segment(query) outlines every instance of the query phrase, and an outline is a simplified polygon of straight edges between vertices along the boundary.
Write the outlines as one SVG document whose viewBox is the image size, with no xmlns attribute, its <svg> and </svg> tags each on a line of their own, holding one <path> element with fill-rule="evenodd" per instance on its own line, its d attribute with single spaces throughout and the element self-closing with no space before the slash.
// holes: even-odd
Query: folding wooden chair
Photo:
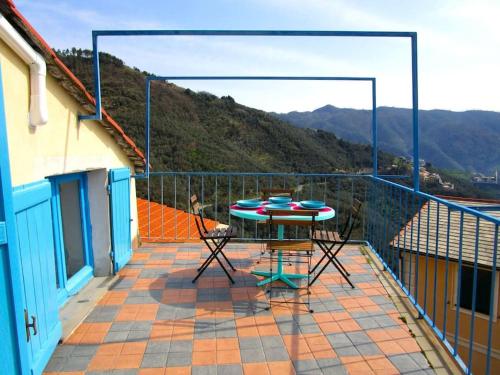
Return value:
<svg viewBox="0 0 500 375">
<path fill-rule="evenodd" d="M 261 199 L 266 201 L 269 197 L 274 196 L 287 196 L 291 198 L 292 198 L 294 193 L 295 193 L 294 189 L 274 189 L 271 188 L 267 189 L 262 189 L 261 192 Z"/>
<path fill-rule="evenodd" d="M 212 230 L 208 230 L 204 222 L 202 207 L 197 200 L 197 196 L 193 195 L 191 198 L 191 205 L 193 212 L 195 215 L 195 222 L 199 233 L 200 239 L 204 241 L 211 253 L 201 266 L 197 269 L 198 273 L 192 281 L 194 283 L 203 273 L 209 266 L 213 260 L 217 261 L 233 285 L 234 281 L 233 279 L 218 256 L 221 255 L 233 271 L 237 271 L 236 270 L 224 253 L 223 250 L 228 242 L 237 235 L 237 228 L 230 226 L 223 228 L 216 228 Z"/>
<path fill-rule="evenodd" d="M 261 192 L 261 199 L 265 201 L 266 200 L 270 197 L 275 196 L 283 196 L 292 198 L 295 191 L 294 189 L 282 189 L 272 188 L 268 188 L 266 189 L 262 189 Z M 265 252 L 265 250 L 264 245 L 261 249 L 260 254 L 260 259 L 256 263 L 260 263 Z M 266 221 L 258 221 L 257 223 L 258 227 L 261 227 L 267 225 Z M 265 230 L 261 229 L 261 232 Z"/>
<path fill-rule="evenodd" d="M 309 288 L 310 284 L 311 266 L 311 262 L 314 251 L 314 242 L 310 239 L 275 239 L 274 232 L 276 226 L 282 226 L 283 228 L 278 228 L 279 232 L 284 233 L 284 227 L 289 226 L 297 226 L 308 227 L 311 233 L 315 233 L 316 216 L 318 216 L 318 211 L 314 210 L 268 210 L 269 218 L 266 222 L 269 226 L 269 239 L 267 243 L 267 250 L 270 255 L 269 304 L 267 309 L 271 309 L 273 293 L 273 283 L 276 279 L 284 281 L 288 284 L 291 280 L 287 279 L 292 277 L 296 279 L 303 277 L 307 279 L 306 287 L 307 291 L 307 304 L 309 312 L 314 312 L 310 307 L 310 292 Z M 283 256 L 287 256 L 289 260 L 292 258 L 299 259 L 306 258 L 308 266 L 307 273 L 303 275 L 277 274 L 273 276 L 273 263 L 277 263 L 278 271 L 283 265 Z M 290 219 L 290 216 L 298 216 L 307 217 L 307 219 Z M 285 303 L 303 303 L 301 302 L 293 302 L 285 301 Z M 277 252 L 277 259 L 275 260 L 274 256 Z M 297 263 L 305 263 L 303 260 Z M 286 219 L 282 216 L 289 216 Z M 291 284 L 295 288 L 295 284 Z"/>
<path fill-rule="evenodd" d="M 351 211 L 340 233 L 334 231 L 320 230 L 315 230 L 312 234 L 312 239 L 324 253 L 321 258 L 311 271 L 313 273 L 322 265 L 320 271 L 315 274 L 310 284 L 312 285 L 329 265 L 332 264 L 353 289 L 354 287 L 349 278 L 350 274 L 336 256 L 349 240 L 354 226 L 358 219 L 361 208 L 361 201 L 354 199 Z M 326 263 L 322 264 L 326 258 Z"/>
</svg>

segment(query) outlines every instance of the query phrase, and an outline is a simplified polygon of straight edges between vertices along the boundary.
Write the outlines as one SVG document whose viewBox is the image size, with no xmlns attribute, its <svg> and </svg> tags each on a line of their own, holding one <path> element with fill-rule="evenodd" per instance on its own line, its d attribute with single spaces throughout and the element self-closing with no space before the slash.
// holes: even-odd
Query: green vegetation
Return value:
<svg viewBox="0 0 500 375">
<path fill-rule="evenodd" d="M 440 168 L 490 174 L 500 167 L 500 153 L 497 148 L 500 143 L 500 112 L 476 111 L 456 112 L 441 110 L 432 110 L 428 111 L 420 110 L 419 114 L 420 126 L 420 152 L 422 158 Z M 303 128 L 313 128 L 333 132 L 339 137 L 352 142 L 365 143 L 371 143 L 371 111 L 338 108 L 329 105 L 310 112 L 291 112 L 287 114 L 280 114 L 275 116 Z M 377 112 L 378 116 L 379 143 L 381 149 L 399 156 L 410 157 L 412 152 L 412 115 L 410 109 L 383 107 L 379 107 Z"/>
<path fill-rule="evenodd" d="M 480 187 L 472 183 L 471 178 L 472 178 L 472 174 L 468 172 L 453 170 L 445 170 L 431 167 L 427 169 L 431 172 L 435 172 L 439 174 L 443 180 L 454 184 L 455 190 L 447 190 L 438 184 L 436 183 L 423 183 L 421 189 L 426 192 L 432 194 L 437 195 L 489 199 L 500 199 L 500 186 L 496 185 L 492 185 L 490 189 L 486 186 Z"/>
<path fill-rule="evenodd" d="M 355 144 L 338 139 L 333 133 L 312 129 L 301 129 L 290 125 L 265 112 L 238 104 L 229 96 L 219 98 L 208 93 L 197 93 L 170 83 L 152 82 L 151 135 L 151 163 L 155 171 L 223 171 L 246 172 L 312 172 L 325 173 L 337 171 L 357 171 L 371 166 L 371 146 Z M 100 53 L 103 106 L 124 128 L 124 129 L 144 150 L 145 98 L 145 78 L 148 73 L 126 66 L 120 59 L 105 53 Z M 58 52 L 60 57 L 88 88 L 93 88 L 91 51 L 73 49 Z M 391 158 L 387 154 L 380 153 L 380 166 L 389 165 Z"/>
<path fill-rule="evenodd" d="M 197 93 L 170 83 L 152 82 L 151 137 L 151 162 L 153 171 L 287 172 L 322 173 L 341 171 L 352 172 L 371 168 L 371 147 L 366 144 L 355 144 L 336 137 L 328 126 L 323 129 L 304 129 L 293 126 L 271 114 L 238 104 L 229 95 L 219 98 L 207 92 Z M 152 74 L 125 65 L 120 59 L 105 53 L 100 53 L 103 105 L 140 147 L 144 150 L 145 98 L 145 76 Z M 370 129 L 364 129 L 361 123 L 369 126 L 369 111 L 341 110 L 328 106 L 314 112 L 317 120 L 333 112 L 343 128 L 335 130 L 345 138 L 345 132 L 349 131 L 357 135 L 356 141 L 367 143 L 366 137 L 370 137 Z M 93 87 L 91 51 L 73 49 L 58 52 L 60 57 L 91 91 Z M 331 179 L 325 186 L 318 181 L 288 179 L 287 185 L 296 188 L 300 186 L 306 191 L 322 192 L 327 201 L 340 198 L 341 206 L 348 209 L 351 195 L 334 194 L 335 191 L 351 191 L 347 180 L 340 185 Z M 442 191 L 439 186 L 423 185 L 422 190 L 436 194 L 458 195 L 476 197 L 492 197 L 472 185 L 464 173 L 449 173 L 438 170 L 444 180 L 455 184 L 456 192 Z M 199 179 L 191 181 L 192 193 L 203 191 L 207 202 L 218 202 L 218 213 L 227 209 L 228 180 L 219 180 L 218 197 L 214 196 L 214 182 L 207 178 L 204 187 Z M 382 139 L 385 128 L 392 129 L 407 117 L 407 110 L 381 109 L 379 119 Z M 395 157 L 380 151 L 379 162 L 381 173 L 403 174 L 412 171 L 404 163 L 391 170 Z M 245 183 L 245 196 L 257 195 L 256 186 L 269 183 L 248 178 L 245 182 L 232 180 L 232 192 L 239 192 Z M 187 179 L 178 179 L 178 196 L 177 207 L 184 208 L 188 199 Z M 174 206 L 172 178 L 165 178 L 164 203 Z M 159 179 L 151 182 L 152 199 L 161 202 Z M 406 150 L 411 149 L 401 142 L 403 127 L 395 138 Z M 138 183 L 139 196 L 145 196 L 145 185 Z M 390 110 L 395 113 L 392 121 L 388 121 Z M 491 155 L 499 158 L 499 152 L 490 150 Z M 355 188 L 355 197 L 365 190 Z M 306 124 L 311 127 L 321 127 L 318 123 Z M 411 142 L 411 137 L 404 136 L 405 142 Z M 489 146 L 484 146 L 481 151 L 487 151 Z M 411 183 L 410 179 L 400 183 Z"/>
<path fill-rule="evenodd" d="M 311 173 L 352 172 L 371 169 L 372 163 L 371 146 L 351 143 L 337 138 L 333 133 L 314 129 L 300 129 L 285 122 L 268 113 L 238 104 L 229 95 L 219 98 L 207 92 L 194 92 L 171 83 L 153 82 L 151 93 L 151 164 L 154 171 L 259 172 L 288 172 Z M 227 223 L 230 219 L 228 209 L 230 201 L 246 197 L 259 196 L 259 186 L 280 187 L 284 185 L 298 189 L 301 199 L 312 197 L 322 199 L 337 207 L 341 224 L 350 211 L 351 189 L 354 196 L 362 200 L 365 193 L 365 180 L 332 179 L 286 178 L 236 178 L 190 177 L 151 177 L 150 186 L 151 200 L 187 211 L 190 194 L 197 194 L 202 202 L 206 202 L 205 215 Z M 145 77 L 150 74 L 127 66 L 120 59 L 105 53 L 100 53 L 100 62 L 103 106 L 120 124 L 139 146 L 144 150 L 145 114 Z M 58 52 L 59 56 L 89 89 L 93 88 L 91 51 L 73 49 Z M 255 223 L 250 221 L 239 223 L 232 222 L 248 233 L 257 233 Z M 385 169 L 391 165 L 393 157 L 381 151 L 378 164 Z M 147 188 L 144 180 L 137 180 L 138 196 L 146 197 Z M 331 221 L 330 225 L 336 225 L 337 221 Z M 164 186 L 162 195 L 161 180 Z"/>
</svg>

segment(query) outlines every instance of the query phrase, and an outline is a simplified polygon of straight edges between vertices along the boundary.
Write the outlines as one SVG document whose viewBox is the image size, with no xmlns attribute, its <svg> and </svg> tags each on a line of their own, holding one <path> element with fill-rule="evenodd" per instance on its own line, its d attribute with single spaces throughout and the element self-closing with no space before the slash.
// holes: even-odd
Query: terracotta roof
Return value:
<svg viewBox="0 0 500 375">
<path fill-rule="evenodd" d="M 138 217 L 139 225 L 139 233 L 142 241 L 149 242 L 156 242 L 175 241 L 186 242 L 186 240 L 199 241 L 198 231 L 195 222 L 195 215 L 187 213 L 181 210 L 153 202 L 150 203 L 150 219 L 148 222 L 148 201 L 145 199 L 137 198 Z M 215 228 L 219 223 L 213 220 L 205 219 L 205 224 L 209 230 Z"/>
<path fill-rule="evenodd" d="M 428 201 L 421 206 L 420 213 L 420 230 L 418 223 L 419 215 L 418 211 L 393 240 L 392 245 L 408 251 L 424 254 L 428 253 L 430 257 L 434 257 L 437 249 L 437 256 L 445 259 L 448 250 L 449 259 L 455 262 L 459 260 L 460 244 L 460 223 L 461 215 L 459 210 L 450 210 L 449 231 L 449 244 L 447 250 L 448 210 L 445 205 L 439 203 L 439 221 L 438 217 L 438 204 L 434 201 Z M 494 246 L 495 224 L 482 218 L 479 222 L 478 264 L 488 267 L 492 267 Z M 476 217 L 466 212 L 463 217 L 462 234 L 462 261 L 466 263 L 474 263 L 476 238 Z M 475 200 L 466 198 L 447 197 L 449 201 L 470 207 L 483 207 L 481 212 L 496 217 L 500 217 L 500 211 L 494 210 L 488 211 L 487 207 L 498 201 Z M 497 236 L 497 269 L 500 268 L 500 241 Z"/>
<path fill-rule="evenodd" d="M 52 49 L 15 6 L 12 0 L 0 0 L 0 11 L 33 48 L 35 48 L 45 59 L 47 66 L 47 72 L 57 80 L 58 80 L 62 87 L 68 91 L 70 95 L 74 97 L 85 110 L 91 113 L 95 113 L 95 99 L 87 90 L 83 84 L 58 57 Z M 145 157 L 133 141 L 124 131 L 118 123 L 102 108 L 102 121 L 98 121 L 112 136 L 121 147 L 127 155 L 134 163 L 137 172 L 142 172 L 145 164 Z"/>
</svg>

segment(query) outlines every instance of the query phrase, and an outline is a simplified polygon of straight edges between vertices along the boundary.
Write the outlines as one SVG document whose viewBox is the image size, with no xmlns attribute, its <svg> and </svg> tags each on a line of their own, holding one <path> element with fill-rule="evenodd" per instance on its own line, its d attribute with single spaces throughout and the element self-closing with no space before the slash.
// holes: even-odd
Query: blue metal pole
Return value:
<svg viewBox="0 0 500 375">
<path fill-rule="evenodd" d="M 400 279 L 403 279 L 403 275 L 401 272 L 401 268 L 399 263 L 400 259 L 401 250 L 400 243 L 400 235 L 402 228 L 403 225 L 405 225 L 402 220 L 402 192 L 401 188 L 396 190 L 399 192 L 399 198 L 398 213 L 399 221 L 397 229 L 397 255 L 398 269 L 400 277 Z"/>
<path fill-rule="evenodd" d="M 86 119 L 101 120 L 101 94 L 98 51 L 98 36 L 184 36 L 188 35 L 193 36 L 268 36 L 293 37 L 371 37 L 394 38 L 411 38 L 412 44 L 412 71 L 414 106 L 414 112 L 416 103 L 417 93 L 416 39 L 417 33 L 413 32 L 362 31 L 311 31 L 275 30 L 93 30 L 92 35 L 94 60 L 93 58 L 96 107 L 96 114 L 88 116 L 80 116 L 79 119 Z M 414 116 L 414 125 L 419 122 L 415 120 L 415 113 Z M 418 191 L 418 182 L 415 186 Z"/>
<path fill-rule="evenodd" d="M 421 200 L 419 196 L 417 196 L 417 206 L 418 212 L 417 229 L 416 250 L 415 273 L 415 295 L 414 297 L 417 305 L 418 303 L 418 292 L 419 286 L 418 282 L 419 276 L 420 251 L 420 245 L 421 223 L 421 211 L 422 207 Z"/>
<path fill-rule="evenodd" d="M 417 35 L 415 32 L 411 37 L 412 65 L 412 95 L 413 127 L 413 164 L 414 162 L 413 171 L 414 174 L 413 179 L 413 186 L 415 191 L 420 191 L 419 180 L 419 130 L 418 107 L 418 76 L 417 53 Z"/>
<path fill-rule="evenodd" d="M 373 176 L 377 177 L 378 173 L 378 156 L 377 133 L 377 120 L 376 97 L 376 81 L 375 77 L 372 81 L 372 148 L 373 156 L 372 154 L 373 164 Z"/>
<path fill-rule="evenodd" d="M 218 215 L 218 177 L 216 174 L 215 179 L 215 220 L 217 223 Z"/>
<path fill-rule="evenodd" d="M 427 295 L 428 281 L 429 255 L 429 251 L 430 229 L 430 219 L 431 201 L 428 201 L 427 210 L 427 215 L 426 238 L 426 242 L 425 265 L 424 288 L 424 294 L 423 309 L 426 314 L 427 314 Z M 439 221 L 437 221 L 435 225 L 439 226 Z"/>
<path fill-rule="evenodd" d="M 388 264 L 390 263 L 389 258 L 389 247 L 387 243 L 387 234 L 389 222 L 389 202 L 388 204 L 389 199 L 390 191 L 389 193 L 390 186 L 383 186 L 384 195 L 383 196 L 383 207 L 382 211 L 383 215 L 383 227 L 381 235 L 382 247 L 385 262 Z"/>
<path fill-rule="evenodd" d="M 146 175 L 149 180 L 150 166 L 150 108 L 151 86 L 151 81 L 148 76 L 146 80 L 146 143 Z"/>
<path fill-rule="evenodd" d="M 493 329 L 492 325 L 495 313 L 494 309 L 495 305 L 494 301 L 496 289 L 495 288 L 496 279 L 497 259 L 498 236 L 499 232 L 499 225 L 496 225 L 494 234 L 493 243 L 493 253 L 491 282 L 490 295 L 490 304 L 488 326 L 488 338 L 486 360 L 486 369 L 485 374 L 490 374 L 491 362 L 492 338 L 492 333 Z"/>
<path fill-rule="evenodd" d="M 416 34 L 413 32 L 387 31 L 342 31 L 320 30 L 229 30 L 169 30 L 162 29 L 158 30 L 94 30 L 92 33 L 98 36 L 286 36 L 290 37 L 295 36 L 322 37 L 381 37 L 408 38 Z"/>
<path fill-rule="evenodd" d="M 464 213 L 463 210 L 460 214 L 459 245 L 459 254 L 458 267 L 457 286 L 456 301 L 455 322 L 454 342 L 453 349 L 453 354 L 455 357 L 458 353 L 458 346 L 459 328 L 460 306 L 461 300 L 462 264 L 463 237 L 463 229 Z"/>
<path fill-rule="evenodd" d="M 433 318 L 432 316 L 433 326 L 437 325 L 435 322 L 436 320 L 436 306 L 438 289 L 437 288 L 437 271 L 438 260 L 439 240 L 439 236 L 440 214 L 440 205 L 441 204 L 437 203 L 436 226 L 435 244 L 434 265 L 434 272 L 433 295 Z"/>
<path fill-rule="evenodd" d="M 191 219 L 191 177 L 192 176 L 188 175 L 188 198 L 187 196 L 188 202 L 188 239 L 190 239 L 190 235 Z"/>
<path fill-rule="evenodd" d="M 413 244 L 414 226 L 415 204 L 415 195 L 411 193 L 411 210 L 410 215 L 412 215 L 411 219 L 410 240 L 409 262 L 409 268 L 408 289 L 411 296 L 412 277 L 411 278 L 412 266 L 412 260 Z M 414 295 L 412 295 L 412 297 L 416 300 Z M 417 257 L 416 256 L 416 261 L 418 261 Z M 418 250 L 419 249 L 417 249 L 416 254 Z"/>
<path fill-rule="evenodd" d="M 232 177 L 230 174 L 228 177 L 228 207 L 230 207 L 232 203 Z M 228 211 L 228 223 L 231 227 L 231 216 L 228 208 L 227 213 Z"/>
<path fill-rule="evenodd" d="M 94 86 L 95 108 L 96 110 L 95 114 L 89 115 L 81 115 L 77 118 L 80 120 L 102 120 L 101 99 L 100 71 L 99 59 L 98 38 L 98 34 L 93 31 L 92 34 L 93 56 L 93 66 L 94 82 Z"/>
<path fill-rule="evenodd" d="M 168 175 L 172 175 L 185 176 L 189 175 L 194 176 L 199 176 L 203 175 L 210 176 L 216 175 L 221 176 L 226 176 L 230 175 L 235 176 L 241 176 L 243 175 L 252 177 L 256 176 L 263 177 L 269 177 L 271 183 L 273 176 L 278 177 L 286 176 L 291 177 L 307 177 L 311 176 L 316 177 L 337 177 L 344 178 L 353 177 L 357 178 L 368 177 L 373 178 L 371 174 L 326 173 L 298 173 L 276 172 L 226 172 L 186 171 L 182 172 L 176 171 L 165 171 L 163 172 L 150 172 L 151 176 Z M 406 175 L 379 175 L 376 179 L 385 183 L 390 181 L 387 179 L 406 179 L 410 177 Z M 446 202 L 446 204 L 456 206 L 459 210 L 461 206 L 445 200 L 420 192 L 418 193 L 422 196 L 426 196 L 438 201 Z M 399 188 L 404 189 L 402 190 L 413 192 L 413 189 L 399 184 L 395 184 L 390 182 Z M 145 174 L 133 175 L 137 179 L 146 178 Z"/>
<path fill-rule="evenodd" d="M 376 79 L 373 77 L 334 76 L 198 76 L 195 75 L 191 76 L 149 76 L 148 79 L 158 81 L 175 81 L 184 80 L 192 81 L 221 80 L 242 80 L 251 81 L 255 80 L 272 81 L 276 80 L 279 81 L 347 81 L 368 81 L 372 82 Z"/>
<path fill-rule="evenodd" d="M 390 232 L 391 234 L 392 215 L 393 187 L 388 185 L 387 190 L 387 198 L 385 203 L 384 218 L 385 225 L 384 236 L 384 245 L 386 248 L 387 259 L 386 261 L 391 268 L 393 268 L 393 254 L 391 244 L 390 246 L 391 239 Z"/>
<path fill-rule="evenodd" d="M 406 265 L 406 260 L 407 244 L 406 237 L 407 239 L 407 234 L 406 230 L 408 225 L 408 191 L 404 191 L 405 195 L 405 206 L 403 228 L 403 247 L 402 262 L 401 260 L 403 272 L 402 273 L 402 284 L 404 285 L 405 281 L 404 280 L 404 273 Z M 402 188 L 401 190 L 400 188 L 401 192 L 403 192 Z M 411 251 L 410 253 L 410 259 L 411 257 Z M 409 279 L 410 277 L 412 275 L 409 275 Z"/>
<path fill-rule="evenodd" d="M 448 311 L 447 313 L 448 305 L 448 286 L 449 264 L 449 259 L 450 237 L 450 229 L 451 211 L 448 206 L 447 223 L 446 246 L 445 270 L 445 280 L 444 291 L 443 310 L 444 314 L 443 319 L 443 340 L 446 341 L 447 321 Z"/>
<path fill-rule="evenodd" d="M 245 199 L 245 177 L 243 174 L 242 179 L 242 199 Z M 242 238 L 244 238 L 245 224 L 245 220 L 243 217 L 242 220 Z"/>
<path fill-rule="evenodd" d="M 473 273 L 472 296 L 471 316 L 470 323 L 470 336 L 469 341 L 468 360 L 467 373 L 470 374 L 471 370 L 473 354 L 474 342 L 475 321 L 476 305 L 477 290 L 478 268 L 479 242 L 480 218 L 476 218 L 476 232 L 475 243 L 474 262 Z M 494 300 L 489 302 L 494 304 Z"/>
<path fill-rule="evenodd" d="M 175 235 L 175 239 L 179 238 L 178 237 L 178 224 L 177 211 L 178 213 L 177 206 L 177 175 L 174 175 L 174 218 Z"/>
</svg>

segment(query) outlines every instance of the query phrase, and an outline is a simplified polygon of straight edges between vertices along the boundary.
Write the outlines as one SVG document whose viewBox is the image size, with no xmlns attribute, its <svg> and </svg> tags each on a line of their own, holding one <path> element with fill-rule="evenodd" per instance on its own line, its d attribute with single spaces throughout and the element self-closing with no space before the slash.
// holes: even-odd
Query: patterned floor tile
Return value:
<svg viewBox="0 0 500 375">
<path fill-rule="evenodd" d="M 47 374 L 133 374 L 137 375 L 196 374 L 357 374 L 391 374 L 406 371 L 431 371 L 415 340 L 401 320 L 385 290 L 357 248 L 352 247 L 341 256 L 343 263 L 349 270 L 356 288 L 352 289 L 334 269 L 328 268 L 311 289 L 311 300 L 315 313 L 311 314 L 297 305 L 275 304 L 270 311 L 265 310 L 268 305 L 265 289 L 255 286 L 258 279 L 249 272 L 257 267 L 260 246 L 245 244 L 228 245 L 227 255 L 238 269 L 234 274 L 235 284 L 231 285 L 221 269 L 214 263 L 194 285 L 191 281 L 196 273 L 195 269 L 209 254 L 200 244 L 150 244 L 136 251 L 130 264 L 119 272 L 119 278 L 81 325 L 56 350 L 46 368 Z M 286 290 L 276 294 L 276 299 L 290 298 L 297 299 L 305 298 L 304 294 Z"/>
</svg>

